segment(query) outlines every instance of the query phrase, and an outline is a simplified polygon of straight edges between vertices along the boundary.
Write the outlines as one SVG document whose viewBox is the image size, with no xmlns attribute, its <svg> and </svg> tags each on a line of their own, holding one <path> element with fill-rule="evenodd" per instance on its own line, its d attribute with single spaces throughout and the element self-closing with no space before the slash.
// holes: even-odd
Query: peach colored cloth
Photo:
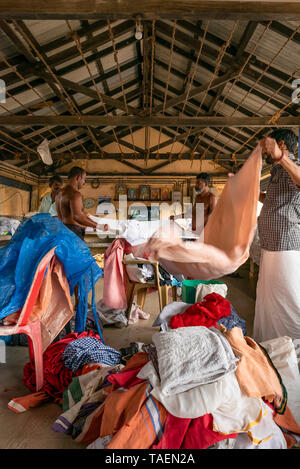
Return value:
<svg viewBox="0 0 300 469">
<path fill-rule="evenodd" d="M 256 223 L 257 206 L 259 194 L 259 185 L 262 161 L 260 145 L 257 145 L 244 165 L 236 175 L 228 179 L 215 208 L 204 229 L 204 243 L 200 241 L 192 242 L 183 242 L 176 234 L 170 237 L 170 233 L 164 233 L 163 228 L 151 238 L 147 244 L 147 248 L 151 253 L 151 258 L 159 261 L 166 270 L 173 274 L 182 274 L 191 278 L 205 280 L 214 279 L 233 272 L 249 257 L 249 247 L 253 239 Z"/>
<path fill-rule="evenodd" d="M 263 397 L 270 402 L 274 402 L 276 408 L 280 406 L 284 397 L 282 388 L 276 373 L 265 354 L 258 344 L 252 339 L 243 335 L 242 329 L 235 327 L 228 331 L 225 326 L 219 324 L 218 328 L 224 335 L 230 344 L 235 355 L 240 359 L 237 363 L 236 376 L 242 391 L 249 397 Z"/>
<path fill-rule="evenodd" d="M 74 313 L 70 295 L 69 285 L 65 273 L 63 265 L 55 255 L 50 262 L 41 285 L 38 296 L 29 318 L 29 322 L 33 322 L 40 320 L 42 340 L 42 346 L 43 352 L 48 347 L 70 319 Z M 20 315 L 20 311 L 10 315 L 5 318 L 5 324 L 10 325 L 16 324 Z"/>
</svg>

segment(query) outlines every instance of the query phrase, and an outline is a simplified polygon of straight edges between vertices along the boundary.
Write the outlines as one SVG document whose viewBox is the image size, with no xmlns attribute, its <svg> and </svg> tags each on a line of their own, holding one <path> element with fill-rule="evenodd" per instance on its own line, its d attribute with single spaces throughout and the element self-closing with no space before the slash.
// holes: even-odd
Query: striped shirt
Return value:
<svg viewBox="0 0 300 469">
<path fill-rule="evenodd" d="M 258 228 L 261 248 L 270 251 L 279 251 L 300 250 L 300 187 L 294 183 L 286 170 L 279 164 L 275 164 L 271 170 L 271 178 L 267 190 L 266 195 L 260 215 L 258 219 Z M 299 161 L 294 159 L 290 156 L 297 165 L 300 165 Z"/>
</svg>

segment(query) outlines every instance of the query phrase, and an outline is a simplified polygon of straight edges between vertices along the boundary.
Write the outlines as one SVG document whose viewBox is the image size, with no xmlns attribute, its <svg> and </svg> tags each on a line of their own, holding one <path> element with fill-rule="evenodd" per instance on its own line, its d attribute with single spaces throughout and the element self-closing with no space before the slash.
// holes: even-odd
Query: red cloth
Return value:
<svg viewBox="0 0 300 469">
<path fill-rule="evenodd" d="M 213 431 L 213 418 L 210 413 L 195 419 L 179 418 L 172 415 L 168 414 L 164 428 L 164 432 L 160 441 L 157 445 L 153 445 L 151 449 L 205 449 L 222 440 L 229 438 L 236 438 L 238 434 L 223 435 L 217 432 Z"/>
<path fill-rule="evenodd" d="M 72 333 L 67 335 L 61 340 L 50 345 L 45 351 L 43 355 L 43 362 L 44 378 L 42 391 L 46 392 L 50 396 L 54 398 L 61 398 L 64 389 L 68 388 L 74 376 L 77 376 L 81 374 L 81 370 L 79 370 L 74 374 L 70 369 L 65 367 L 64 362 L 61 358 L 65 348 L 69 343 L 79 338 L 91 336 L 101 340 L 99 335 L 90 330 L 79 333 Z M 35 371 L 34 362 L 30 361 L 24 367 L 23 383 L 31 392 L 35 392 L 36 388 Z"/>
<path fill-rule="evenodd" d="M 141 369 L 145 366 L 145 364 L 149 361 L 148 354 L 144 352 L 139 352 L 134 355 L 131 358 L 127 363 L 125 367 L 118 373 L 112 374 L 107 377 L 108 381 L 112 383 L 115 389 L 122 387 L 122 388 L 129 389 L 132 387 L 145 381 L 141 379 L 137 378 L 137 375 Z"/>
<path fill-rule="evenodd" d="M 173 316 L 170 322 L 170 327 L 174 329 L 182 327 L 194 326 L 217 327 L 217 323 L 220 318 L 228 316 L 231 314 L 231 306 L 229 301 L 222 296 L 216 293 L 212 293 L 205 296 L 204 300 L 200 303 L 194 304 L 187 308 L 184 313 Z"/>
</svg>

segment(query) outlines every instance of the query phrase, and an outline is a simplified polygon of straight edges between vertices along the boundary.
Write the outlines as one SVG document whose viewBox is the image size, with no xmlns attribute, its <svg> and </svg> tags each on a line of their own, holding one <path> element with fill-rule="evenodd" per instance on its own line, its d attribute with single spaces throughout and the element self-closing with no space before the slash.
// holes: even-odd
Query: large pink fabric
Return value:
<svg viewBox="0 0 300 469">
<path fill-rule="evenodd" d="M 182 274 L 191 278 L 206 280 L 215 279 L 233 272 L 246 261 L 249 255 L 249 248 L 253 238 L 256 224 L 259 193 L 259 185 L 262 161 L 260 145 L 257 145 L 246 162 L 237 174 L 228 179 L 215 208 L 204 229 L 204 243 L 199 241 L 193 242 L 184 242 L 174 234 L 171 238 L 170 233 L 166 233 L 162 230 L 150 239 L 147 246 L 151 253 L 151 259 L 158 260 L 162 266 L 172 274 Z"/>
<path fill-rule="evenodd" d="M 114 240 L 105 253 L 104 258 L 104 278 L 103 301 L 106 306 L 112 309 L 123 309 L 127 308 L 126 289 L 126 271 L 123 262 L 124 254 L 131 252 L 131 246 L 125 239 L 119 238 Z"/>
<path fill-rule="evenodd" d="M 106 251 L 104 257 L 104 278 L 103 303 L 108 307 L 112 309 L 127 309 L 127 303 L 126 291 L 127 281 L 127 276 L 126 269 L 123 263 L 124 254 L 132 253 L 136 257 L 147 258 L 149 254 L 145 252 L 145 244 L 141 244 L 134 247 L 123 238 L 118 238 L 112 242 L 112 243 Z"/>
</svg>

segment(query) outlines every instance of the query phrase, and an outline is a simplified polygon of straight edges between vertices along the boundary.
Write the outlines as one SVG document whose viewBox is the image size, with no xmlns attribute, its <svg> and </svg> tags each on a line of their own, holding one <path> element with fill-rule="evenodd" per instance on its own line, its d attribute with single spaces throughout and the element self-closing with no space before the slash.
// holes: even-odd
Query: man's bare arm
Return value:
<svg viewBox="0 0 300 469">
<path fill-rule="evenodd" d="M 293 181 L 296 185 L 300 186 L 300 167 L 297 165 L 288 157 L 289 153 L 287 150 L 282 151 L 277 144 L 275 140 L 269 137 L 266 137 L 260 141 L 261 146 L 262 148 L 262 152 L 271 155 L 275 162 L 278 161 L 281 165 L 288 173 Z"/>
<path fill-rule="evenodd" d="M 210 197 L 209 213 L 210 216 L 211 214 L 214 209 L 216 205 L 216 198 L 214 194 L 213 193 Z"/>
<path fill-rule="evenodd" d="M 62 219 L 62 215 L 61 213 L 59 200 L 60 198 L 60 193 L 59 191 L 55 198 L 56 209 L 57 211 L 58 217 L 61 221 Z"/>
<path fill-rule="evenodd" d="M 87 214 L 84 213 L 83 208 L 83 203 L 81 194 L 77 191 L 72 197 L 70 200 L 70 211 L 72 219 L 81 225 L 87 227 L 97 228 L 97 223 L 90 219 Z"/>
</svg>

